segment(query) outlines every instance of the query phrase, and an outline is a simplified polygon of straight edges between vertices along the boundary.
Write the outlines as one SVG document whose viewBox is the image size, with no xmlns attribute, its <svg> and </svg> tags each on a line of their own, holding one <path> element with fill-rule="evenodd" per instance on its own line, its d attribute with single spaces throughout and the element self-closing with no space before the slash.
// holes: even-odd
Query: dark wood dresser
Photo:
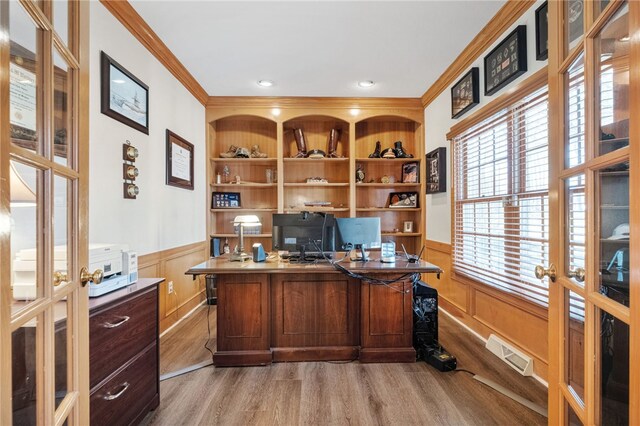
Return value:
<svg viewBox="0 0 640 426">
<path fill-rule="evenodd" d="M 158 278 L 141 279 L 136 283 L 117 291 L 90 300 L 90 416 L 92 425 L 126 425 L 139 423 L 149 411 L 155 409 L 159 404 L 159 363 L 158 284 L 164 280 Z"/>
</svg>

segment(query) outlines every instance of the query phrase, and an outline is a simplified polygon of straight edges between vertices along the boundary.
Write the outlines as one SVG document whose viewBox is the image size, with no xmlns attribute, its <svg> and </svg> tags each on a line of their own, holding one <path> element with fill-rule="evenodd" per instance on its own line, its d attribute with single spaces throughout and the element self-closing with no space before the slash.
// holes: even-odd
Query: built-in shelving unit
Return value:
<svg viewBox="0 0 640 426">
<path fill-rule="evenodd" d="M 232 220 L 238 214 L 257 214 L 262 224 L 260 234 L 245 234 L 245 247 L 256 242 L 262 243 L 267 250 L 271 250 L 272 213 L 330 212 L 337 217 L 381 217 L 383 241 L 393 241 L 413 252 L 419 251 L 424 241 L 424 162 L 423 111 L 419 99 L 220 98 L 211 97 L 207 107 L 207 132 L 209 165 L 207 175 L 209 185 L 208 206 L 211 207 L 212 192 L 235 192 L 240 194 L 240 208 L 210 209 L 207 222 L 209 236 L 229 240 L 232 249 L 236 242 Z M 336 129 L 340 135 L 335 151 L 338 158 L 295 158 L 300 145 L 294 134 L 295 128 L 303 131 L 306 151 L 320 150 L 329 155 L 329 133 Z M 383 148 L 393 148 L 396 141 L 401 141 L 404 150 L 415 158 L 385 159 L 368 157 L 374 150 L 376 141 L 380 141 Z M 231 145 L 249 150 L 256 143 L 268 157 L 263 159 L 249 158 L 221 158 L 219 154 L 226 153 Z M 417 193 L 418 206 L 405 208 L 389 208 L 389 193 Z M 417 162 L 420 180 L 414 183 L 402 182 L 402 166 L 408 162 Z M 356 167 L 363 167 L 366 177 L 365 183 L 356 182 Z M 311 202 L 328 202 L 328 206 L 307 206 Z M 228 181 L 224 181 L 223 170 L 226 165 L 229 171 Z M 412 222 L 411 231 L 406 233 L 404 222 Z M 315 178 L 326 179 L 326 183 L 306 181 Z M 272 171 L 272 181 L 267 183 L 267 169 Z M 281 115 L 273 115 L 274 108 L 280 108 Z M 217 183 L 218 173 L 222 179 Z"/>
</svg>

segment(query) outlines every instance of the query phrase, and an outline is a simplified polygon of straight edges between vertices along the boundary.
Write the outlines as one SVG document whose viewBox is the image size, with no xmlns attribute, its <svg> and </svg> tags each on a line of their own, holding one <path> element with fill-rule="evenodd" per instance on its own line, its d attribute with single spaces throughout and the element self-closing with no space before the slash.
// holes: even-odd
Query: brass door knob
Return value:
<svg viewBox="0 0 640 426">
<path fill-rule="evenodd" d="M 56 271 L 53 276 L 53 285 L 57 287 L 58 286 L 64 282 L 68 282 L 69 278 L 66 272 Z"/>
<path fill-rule="evenodd" d="M 580 267 L 568 272 L 567 276 L 574 279 L 579 282 L 584 282 L 586 273 L 585 269 L 584 269 Z"/>
<path fill-rule="evenodd" d="M 100 269 L 96 269 L 93 273 L 89 273 L 88 269 L 85 267 L 83 267 L 80 272 L 80 280 L 83 287 L 91 280 L 94 284 L 101 284 L 103 277 L 103 271 Z"/>
<path fill-rule="evenodd" d="M 536 278 L 541 279 L 542 279 L 546 276 L 549 277 L 552 282 L 555 282 L 557 273 L 557 271 L 556 267 L 552 262 L 546 270 L 543 266 L 539 265 L 538 264 L 535 268 L 535 274 Z"/>
</svg>

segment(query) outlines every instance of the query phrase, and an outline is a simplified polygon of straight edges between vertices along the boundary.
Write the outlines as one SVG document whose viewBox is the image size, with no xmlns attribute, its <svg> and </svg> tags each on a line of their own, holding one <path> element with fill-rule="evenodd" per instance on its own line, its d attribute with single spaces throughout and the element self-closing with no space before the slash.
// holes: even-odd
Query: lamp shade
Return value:
<svg viewBox="0 0 640 426">
<path fill-rule="evenodd" d="M 10 203 L 11 207 L 31 207 L 36 206 L 36 197 L 34 192 L 29 187 L 18 173 L 11 161 L 10 163 Z"/>
<path fill-rule="evenodd" d="M 255 215 L 239 215 L 235 217 L 233 222 L 234 226 L 241 225 L 246 227 L 249 226 L 257 226 L 261 224 L 260 219 Z"/>
</svg>

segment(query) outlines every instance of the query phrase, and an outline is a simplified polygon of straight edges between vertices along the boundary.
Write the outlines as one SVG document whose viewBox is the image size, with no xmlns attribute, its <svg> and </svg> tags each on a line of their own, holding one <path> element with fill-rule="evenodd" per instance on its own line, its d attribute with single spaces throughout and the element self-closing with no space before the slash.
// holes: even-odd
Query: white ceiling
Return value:
<svg viewBox="0 0 640 426">
<path fill-rule="evenodd" d="M 131 4 L 211 96 L 325 96 L 348 97 L 420 97 L 453 61 L 505 2 L 501 0 L 395 1 L 187 1 L 130 0 Z M 373 80 L 377 84 L 368 90 L 356 86 L 359 80 Z M 273 80 L 276 84 L 268 89 L 255 84 L 260 79 Z"/>
</svg>

